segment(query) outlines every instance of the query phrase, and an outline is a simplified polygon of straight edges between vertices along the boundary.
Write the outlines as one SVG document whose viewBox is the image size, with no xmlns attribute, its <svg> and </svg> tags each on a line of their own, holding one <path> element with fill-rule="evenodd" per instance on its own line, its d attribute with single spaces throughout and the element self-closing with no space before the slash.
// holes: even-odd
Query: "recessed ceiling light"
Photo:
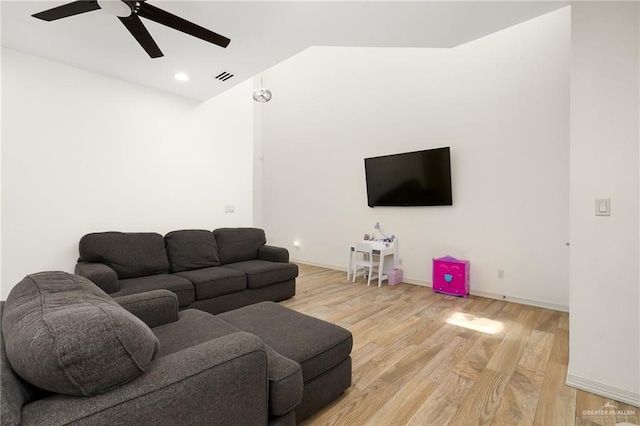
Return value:
<svg viewBox="0 0 640 426">
<path fill-rule="evenodd" d="M 182 73 L 176 73 L 174 77 L 176 80 L 184 82 L 189 80 L 189 78 L 186 74 Z"/>
</svg>

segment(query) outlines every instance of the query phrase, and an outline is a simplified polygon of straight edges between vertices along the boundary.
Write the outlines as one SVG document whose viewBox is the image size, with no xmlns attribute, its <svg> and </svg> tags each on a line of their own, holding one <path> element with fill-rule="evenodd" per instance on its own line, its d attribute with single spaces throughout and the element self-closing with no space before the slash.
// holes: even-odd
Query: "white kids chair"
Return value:
<svg viewBox="0 0 640 426">
<path fill-rule="evenodd" d="M 372 276 L 374 270 L 379 273 L 377 261 L 377 256 L 373 254 L 373 251 L 371 243 L 359 242 L 355 244 L 354 252 L 355 256 L 352 282 L 355 282 L 359 267 L 362 267 L 363 272 L 368 279 L 367 285 L 369 286 L 371 282 Z"/>
</svg>

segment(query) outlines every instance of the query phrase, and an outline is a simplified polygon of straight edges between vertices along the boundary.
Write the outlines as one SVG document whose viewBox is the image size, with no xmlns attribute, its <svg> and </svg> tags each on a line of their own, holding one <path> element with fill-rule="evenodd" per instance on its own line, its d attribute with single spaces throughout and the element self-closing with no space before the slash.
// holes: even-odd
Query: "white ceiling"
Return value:
<svg viewBox="0 0 640 426">
<path fill-rule="evenodd" d="M 412 47 L 451 48 L 568 5 L 569 1 L 468 1 L 382 2 L 355 1 L 347 2 L 273 2 L 267 1 L 251 2 L 175 1 L 149 0 L 149 3 L 230 38 L 231 44 L 225 49 L 144 19 L 144 23 L 164 54 L 162 58 L 150 59 L 117 18 L 99 10 L 51 22 L 35 19 L 29 15 L 70 2 L 66 1 L 2 1 L 2 45 L 48 59 L 197 100 L 206 100 L 292 56 L 312 45 L 337 46 Z M 223 70 L 233 73 L 234 77 L 223 83 L 213 78 Z M 181 83 L 172 77 L 178 72 L 188 73 L 190 81 Z"/>
</svg>

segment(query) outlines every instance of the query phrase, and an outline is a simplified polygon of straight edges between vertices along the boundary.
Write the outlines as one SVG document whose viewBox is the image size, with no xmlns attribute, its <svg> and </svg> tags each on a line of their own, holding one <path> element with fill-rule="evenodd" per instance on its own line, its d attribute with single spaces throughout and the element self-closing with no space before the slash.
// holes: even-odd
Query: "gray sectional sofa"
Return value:
<svg viewBox="0 0 640 426">
<path fill-rule="evenodd" d="M 178 310 L 178 295 L 167 290 L 156 290 L 112 298 L 84 277 L 62 272 L 45 272 L 28 276 L 14 287 L 5 302 L 0 302 L 1 328 L 0 365 L 2 377 L 0 393 L 0 414 L 3 425 L 226 425 L 294 425 L 339 396 L 351 383 L 352 334 L 343 328 L 296 312 L 273 302 L 262 302 L 216 316 L 196 309 Z"/>
<path fill-rule="evenodd" d="M 267 245 L 264 230 L 255 228 L 221 228 L 213 231 L 201 230 L 183 230 L 171 232 L 164 236 L 156 233 L 137 233 L 105 232 L 88 234 L 81 238 L 79 245 L 80 256 L 74 273 L 87 278 L 113 297 L 123 296 L 161 289 L 169 290 L 176 294 L 181 309 L 194 308 L 215 314 L 262 301 L 282 301 L 295 295 L 295 279 L 298 274 L 298 266 L 289 262 L 289 255 L 286 249 Z"/>
</svg>

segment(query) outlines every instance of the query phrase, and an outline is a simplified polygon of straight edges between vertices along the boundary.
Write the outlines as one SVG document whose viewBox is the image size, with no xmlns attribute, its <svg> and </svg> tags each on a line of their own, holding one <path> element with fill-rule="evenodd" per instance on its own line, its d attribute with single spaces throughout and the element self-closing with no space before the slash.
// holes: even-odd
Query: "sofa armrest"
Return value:
<svg viewBox="0 0 640 426">
<path fill-rule="evenodd" d="M 151 328 L 170 323 L 178 320 L 178 313 L 179 311 L 177 295 L 169 290 L 154 290 L 146 292 L 123 296 L 118 296 L 113 298 L 117 303 L 143 321 Z"/>
<path fill-rule="evenodd" d="M 104 291 L 107 293 L 112 293 L 119 290 L 118 279 L 116 272 L 111 268 L 103 263 L 79 261 L 76 265 L 74 273 L 90 280 Z"/>
<path fill-rule="evenodd" d="M 268 360 L 269 398 L 269 414 L 277 416 L 283 416 L 294 409 L 301 402 L 303 394 L 303 381 L 302 372 L 300 364 L 280 354 L 266 344 L 265 348 Z"/>
<path fill-rule="evenodd" d="M 258 250 L 258 259 L 263 260 L 275 262 L 280 262 L 285 263 L 289 262 L 289 254 L 288 250 L 284 248 L 266 245 L 262 245 Z"/>
<path fill-rule="evenodd" d="M 233 425 L 238 424 L 265 425 L 267 421 L 267 359 L 264 342 L 250 333 L 240 332 L 223 336 L 158 359 L 142 376 L 129 383 L 107 392 L 93 397 L 76 397 L 57 394 L 23 406 L 22 425 L 60 425 L 64 424 L 85 425 L 145 424 L 162 425 Z"/>
</svg>

